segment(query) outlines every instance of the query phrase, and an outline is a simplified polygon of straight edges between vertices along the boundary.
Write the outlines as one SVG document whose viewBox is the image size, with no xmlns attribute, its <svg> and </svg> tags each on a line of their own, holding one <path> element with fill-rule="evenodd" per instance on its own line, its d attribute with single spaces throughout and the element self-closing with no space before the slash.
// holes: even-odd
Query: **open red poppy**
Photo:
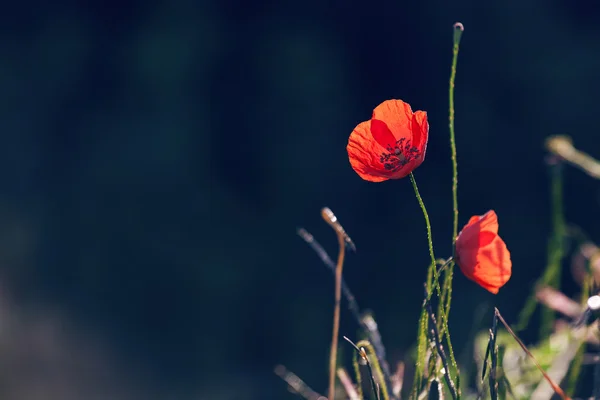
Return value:
<svg viewBox="0 0 600 400">
<path fill-rule="evenodd" d="M 496 213 L 492 209 L 481 216 L 473 216 L 459 234 L 456 240 L 456 262 L 466 277 L 474 281 L 484 288 L 492 293 L 497 294 L 499 290 L 511 277 L 512 264 L 509 252 L 505 243 L 498 234 L 499 226 Z"/>
<path fill-rule="evenodd" d="M 406 176 L 420 165 L 424 160 L 427 144 L 429 127 L 426 112 L 420 111 L 412 112 L 410 105 L 400 100 L 386 100 L 374 109 L 371 119 L 357 125 L 349 137 L 347 149 L 351 166 L 358 175 L 365 180 L 373 182 L 379 182 L 391 179 L 399 179 Z"/>
</svg>

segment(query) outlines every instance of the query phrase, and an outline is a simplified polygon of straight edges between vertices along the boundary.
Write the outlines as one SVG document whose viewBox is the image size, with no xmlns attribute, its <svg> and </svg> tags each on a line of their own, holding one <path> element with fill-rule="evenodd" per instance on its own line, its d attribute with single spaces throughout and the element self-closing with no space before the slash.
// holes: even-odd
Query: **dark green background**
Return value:
<svg viewBox="0 0 600 400">
<path fill-rule="evenodd" d="M 497 305 L 512 322 L 544 265 L 550 222 L 548 176 L 544 162 L 543 138 L 553 134 L 569 134 L 577 146 L 600 157 L 597 121 L 600 86 L 600 2 L 529 0 L 497 2 L 463 1 L 241 1 L 172 1 L 7 2 L 0 16 L 1 45 L 0 68 L 0 210 L 4 239 L 1 272 L 20 302 L 61 306 L 73 319 L 105 336 L 127 364 L 161 390 L 184 393 L 194 387 L 203 399 L 292 398 L 271 370 L 276 363 L 284 363 L 321 392 L 325 386 L 333 299 L 333 280 L 311 251 L 295 235 L 296 226 L 305 226 L 335 256 L 335 236 L 318 215 L 321 206 L 331 206 L 357 245 L 359 252 L 347 258 L 346 277 L 363 307 L 374 309 L 392 360 L 400 359 L 414 340 L 428 255 L 424 224 L 408 179 L 377 184 L 362 181 L 350 168 L 345 148 L 350 131 L 384 100 L 398 97 L 429 113 L 430 137 L 426 160 L 415 172 L 433 224 L 434 244 L 439 258 L 451 255 L 451 170 L 447 123 L 448 91 L 453 23 L 460 20 L 465 26 L 458 69 L 456 99 L 461 227 L 471 215 L 495 209 L 513 260 L 513 279 L 494 297 L 460 275 L 456 275 L 451 326 L 458 351 L 464 348 L 477 304 Z M 567 169 L 567 218 L 599 239 L 599 185 L 577 170 Z M 342 334 L 355 335 L 355 324 L 343 313 Z M 15 235 L 26 228 L 27 239 Z"/>
</svg>

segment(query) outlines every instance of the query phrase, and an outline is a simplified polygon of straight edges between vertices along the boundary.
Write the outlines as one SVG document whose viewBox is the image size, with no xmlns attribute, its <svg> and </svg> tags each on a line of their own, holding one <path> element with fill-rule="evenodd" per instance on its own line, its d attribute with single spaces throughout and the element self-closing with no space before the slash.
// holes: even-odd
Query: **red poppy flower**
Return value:
<svg viewBox="0 0 600 400">
<path fill-rule="evenodd" d="M 371 119 L 356 126 L 349 138 L 347 149 L 351 166 L 359 176 L 365 180 L 373 182 L 379 182 L 391 179 L 399 179 L 406 176 L 420 165 L 424 160 L 427 144 L 429 127 L 426 112 L 422 111 L 413 112 L 410 105 L 400 100 L 386 100 L 374 109 Z"/>
<path fill-rule="evenodd" d="M 512 266 L 510 254 L 505 243 L 498 234 L 499 226 L 496 213 L 492 210 L 481 216 L 473 216 L 459 234 L 456 240 L 456 262 L 466 277 L 474 281 L 484 288 L 492 293 L 497 294 L 500 288 L 510 279 Z"/>
</svg>

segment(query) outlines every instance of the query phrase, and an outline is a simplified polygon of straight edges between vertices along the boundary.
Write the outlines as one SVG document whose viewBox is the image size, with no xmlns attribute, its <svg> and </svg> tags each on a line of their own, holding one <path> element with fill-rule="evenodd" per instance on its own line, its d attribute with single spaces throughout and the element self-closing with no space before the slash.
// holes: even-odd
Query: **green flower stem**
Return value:
<svg viewBox="0 0 600 400">
<path fill-rule="evenodd" d="M 452 190 L 453 196 L 453 243 L 455 242 L 458 232 L 458 207 L 457 190 L 458 180 L 457 159 L 454 120 L 455 122 L 454 91 L 460 41 L 465 27 L 460 23 L 456 23 L 454 26 L 453 49 L 453 57 L 451 67 L 451 71 L 449 87 L 449 127 L 450 137 L 451 155 L 453 170 Z"/>
<path fill-rule="evenodd" d="M 458 180 L 457 158 L 455 132 L 455 117 L 454 94 L 455 82 L 460 41 L 465 27 L 460 23 L 454 24 L 453 49 L 453 54 L 449 84 L 449 126 L 452 168 L 453 172 L 452 185 L 453 207 L 453 234 L 452 238 L 453 258 L 455 258 L 455 244 L 458 233 L 458 198 L 457 194 Z M 446 307 L 444 313 L 446 318 L 448 318 L 451 304 L 453 272 L 455 263 L 453 260 L 444 273 L 443 288 L 443 295 L 440 300 L 438 310 L 438 314 L 442 307 Z M 444 333 L 444 323 L 440 328 L 442 336 Z"/>
<path fill-rule="evenodd" d="M 430 300 L 433 293 L 432 286 L 434 286 L 439 299 L 442 299 L 436 260 L 434 253 L 430 220 L 428 214 L 426 207 L 420 193 L 413 173 L 411 171 L 410 178 L 417 199 L 420 207 L 423 213 L 426 225 L 428 244 L 431 261 L 428 272 L 426 285 L 427 291 L 427 296 L 426 301 Z M 420 386 L 422 379 L 422 373 L 425 367 L 424 360 L 426 352 L 427 334 L 427 313 L 423 307 L 419 324 L 417 366 L 414 383 Z M 446 317 L 444 310 L 442 308 L 440 315 L 440 323 L 446 339 L 451 363 L 455 370 L 458 377 L 459 370 L 455 359 Z M 460 399 L 460 389 L 458 388 L 459 397 Z"/>
<path fill-rule="evenodd" d="M 426 208 L 421 196 L 413 173 L 411 172 L 409 176 L 414 190 L 415 195 L 418 201 L 420 207 L 423 213 L 426 225 L 429 253 L 431 260 L 430 269 L 435 282 L 438 280 L 438 275 L 436 265 L 436 258 L 435 258 L 432 240 L 432 233 L 430 221 Z M 428 297 L 428 301 L 431 297 L 432 293 L 431 287 L 432 283 L 429 278 L 427 283 Z M 438 295 L 440 294 L 439 283 L 437 287 Z"/>
</svg>

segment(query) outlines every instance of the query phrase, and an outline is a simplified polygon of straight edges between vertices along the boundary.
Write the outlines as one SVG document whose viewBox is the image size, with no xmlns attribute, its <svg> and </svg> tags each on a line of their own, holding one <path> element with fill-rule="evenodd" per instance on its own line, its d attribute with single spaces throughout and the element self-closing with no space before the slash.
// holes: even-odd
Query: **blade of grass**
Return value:
<svg viewBox="0 0 600 400">
<path fill-rule="evenodd" d="M 489 377 L 490 395 L 492 400 L 497 400 L 498 398 L 497 361 L 498 361 L 498 346 L 495 339 L 497 334 L 493 332 L 495 328 L 497 333 L 497 323 L 496 327 L 489 332 L 493 335 L 493 340 L 491 348 L 491 367 Z"/>
<path fill-rule="evenodd" d="M 355 376 L 357 383 L 357 389 L 360 399 L 362 400 L 364 397 L 362 385 L 362 376 L 360 370 L 360 366 L 358 360 L 359 353 L 357 352 L 353 352 L 353 358 L 352 362 L 355 374 Z"/>
<path fill-rule="evenodd" d="M 376 321 L 371 313 L 363 313 L 360 321 L 369 341 L 373 347 L 377 359 L 383 374 L 382 385 L 387 388 L 392 388 L 392 383 L 391 374 L 388 363 L 386 359 L 386 353 Z M 400 398 L 392 393 L 391 398 L 395 400 Z"/>
<path fill-rule="evenodd" d="M 497 367 L 498 351 L 498 347 L 496 343 L 498 324 L 497 325 L 498 319 L 495 313 L 494 314 L 492 323 L 492 327 L 489 331 L 489 340 L 482 366 L 482 370 L 481 381 L 483 382 L 485 377 L 488 359 L 491 357 L 491 365 L 489 379 L 490 396 L 493 400 L 497 400 L 498 396 Z"/>
<path fill-rule="evenodd" d="M 361 340 L 356 344 L 358 348 L 364 349 L 371 362 L 372 367 L 375 372 L 381 391 L 384 400 L 389 400 L 389 387 L 385 381 L 381 366 L 374 348 L 371 343 L 367 340 Z"/>
<path fill-rule="evenodd" d="M 363 347 L 359 347 L 347 337 L 343 336 L 344 339 L 353 347 L 363 360 L 365 362 L 368 369 L 372 388 L 374 394 L 377 400 L 381 400 L 380 396 L 379 387 L 376 382 L 373 373 L 372 367 L 366 352 Z"/>
</svg>

